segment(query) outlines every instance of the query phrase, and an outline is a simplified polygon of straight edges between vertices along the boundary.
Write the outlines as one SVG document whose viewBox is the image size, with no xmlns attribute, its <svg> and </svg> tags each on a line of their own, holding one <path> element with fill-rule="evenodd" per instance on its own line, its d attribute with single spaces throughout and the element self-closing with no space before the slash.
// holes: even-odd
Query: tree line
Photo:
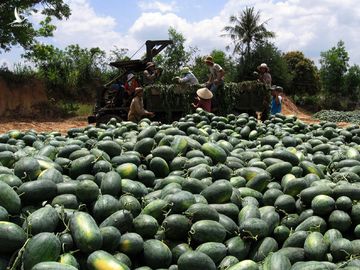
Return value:
<svg viewBox="0 0 360 270">
<path fill-rule="evenodd" d="M 231 42 L 227 47 L 226 51 L 214 50 L 210 53 L 216 63 L 220 64 L 226 72 L 225 81 L 237 82 L 256 79 L 253 74 L 259 64 L 265 63 L 269 66 L 274 84 L 283 86 L 285 93 L 293 97 L 297 103 L 316 110 L 321 108 L 352 109 L 357 107 L 356 97 L 360 97 L 360 66 L 349 64 L 349 56 L 344 43 L 341 39 L 336 45 L 320 54 L 319 68 L 300 51 L 283 52 L 271 41 L 277 34 L 267 29 L 268 20 L 262 21 L 260 12 L 251 7 L 247 7 L 236 15 L 229 17 L 229 25 L 223 29 L 222 36 L 230 38 Z M 11 14 L 1 18 L 0 35 L 0 52 L 10 50 L 13 45 L 21 45 L 25 50 L 23 58 L 30 62 L 31 66 L 18 66 L 13 72 L 23 75 L 35 76 L 42 79 L 46 82 L 49 96 L 64 99 L 83 101 L 91 101 L 95 96 L 95 88 L 105 83 L 118 72 L 109 66 L 109 62 L 129 59 L 127 55 L 128 48 L 116 48 L 110 52 L 106 52 L 100 48 L 81 48 L 78 44 L 70 45 L 63 49 L 41 43 L 36 38 L 51 36 L 56 27 L 50 23 L 53 17 L 60 19 L 70 17 L 71 11 L 68 6 L 61 0 L 43 0 L 31 1 L 19 0 L 16 7 L 29 11 L 37 12 L 40 5 L 45 5 L 41 12 L 46 16 L 39 29 L 35 29 L 33 25 L 28 22 L 22 27 L 11 27 L 12 11 L 15 7 L 13 1 L 0 5 L 0 11 L 4 14 Z M 186 39 L 183 34 L 170 27 L 168 31 L 169 39 L 173 40 L 174 44 L 169 46 L 160 54 L 156 56 L 154 60 L 164 71 L 160 79 L 161 83 L 168 84 L 173 83 L 173 78 L 178 75 L 182 67 L 189 66 L 201 82 L 206 82 L 209 71 L 203 61 L 204 55 L 201 55 L 198 48 L 185 46 Z M 0 75 L 7 76 L 10 71 L 3 65 Z"/>
</svg>

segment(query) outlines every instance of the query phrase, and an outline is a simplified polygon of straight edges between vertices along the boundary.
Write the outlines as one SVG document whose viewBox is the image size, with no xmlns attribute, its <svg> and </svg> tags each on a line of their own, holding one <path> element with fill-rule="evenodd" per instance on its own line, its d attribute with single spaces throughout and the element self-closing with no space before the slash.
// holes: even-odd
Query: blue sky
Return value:
<svg viewBox="0 0 360 270">
<path fill-rule="evenodd" d="M 319 65 L 320 52 L 325 51 L 336 45 L 338 41 L 342 39 L 350 56 L 351 64 L 360 63 L 360 55 L 358 34 L 360 25 L 360 7 L 357 0 L 323 0 L 319 1 L 307 0 L 284 0 L 280 1 L 270 0 L 67 0 L 72 10 L 72 16 L 67 20 L 55 22 L 57 28 L 53 38 L 49 38 L 44 41 L 62 48 L 68 45 L 77 43 L 84 47 L 93 47 L 97 46 L 107 51 L 116 47 L 129 49 L 129 55 L 136 51 L 147 39 L 167 39 L 168 27 L 173 27 L 185 37 L 187 46 L 197 47 L 202 55 L 208 54 L 213 49 L 224 49 L 231 41 L 221 36 L 223 27 L 228 25 L 229 16 L 238 14 L 247 6 L 252 7 L 261 12 L 261 21 L 269 20 L 267 28 L 276 33 L 276 37 L 273 41 L 278 48 L 284 52 L 295 50 L 303 51 L 306 56 L 314 60 L 315 64 Z M 11 53 L 0 54 L 0 65 L 6 63 L 10 66 L 20 59 L 21 49 L 14 48 Z M 28 18 L 37 22 L 41 19 L 37 14 Z"/>
<path fill-rule="evenodd" d="M 142 11 L 139 3 L 146 3 L 145 1 L 123 0 L 107 0 L 103 1 L 99 0 L 89 0 L 90 4 L 92 5 L 99 15 L 109 15 L 117 18 L 119 31 L 126 31 L 137 18 L 141 15 Z M 182 17 L 186 18 L 190 21 L 194 22 L 195 21 L 206 19 L 206 18 L 216 16 L 223 7 L 226 1 L 222 0 L 185 0 L 181 1 L 160 1 L 163 3 L 176 3 L 175 13 Z"/>
</svg>

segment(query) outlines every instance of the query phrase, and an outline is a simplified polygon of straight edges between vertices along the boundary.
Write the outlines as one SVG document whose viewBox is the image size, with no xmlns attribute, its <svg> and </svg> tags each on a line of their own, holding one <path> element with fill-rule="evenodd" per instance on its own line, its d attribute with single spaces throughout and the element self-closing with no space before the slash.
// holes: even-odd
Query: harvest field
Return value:
<svg viewBox="0 0 360 270">
<path fill-rule="evenodd" d="M 357 257 L 360 253 L 360 206 L 357 202 L 360 198 L 360 130 L 356 125 L 340 129 L 333 123 L 306 124 L 292 116 L 277 115 L 262 123 L 245 114 L 220 116 L 199 110 L 170 125 L 142 120 L 139 124 L 111 121 L 98 127 L 72 127 L 64 135 L 59 132 L 11 131 L 0 134 L 0 269 L 23 269 L 27 270 L 52 269 L 70 270 L 79 269 L 230 269 L 359 269 L 360 261 Z"/>
<path fill-rule="evenodd" d="M 17 120 L 7 118 L 3 119 L 0 119 L 0 133 L 4 133 L 10 130 L 15 129 L 25 131 L 32 129 L 38 132 L 54 131 L 58 131 L 64 134 L 66 133 L 68 129 L 78 127 L 84 127 L 88 125 L 87 121 L 86 116 L 81 116 L 77 117 L 71 118 L 70 119 L 48 120 L 27 119 Z M 283 111 L 284 115 L 295 115 L 301 120 L 307 123 L 318 123 L 319 120 L 312 118 L 311 114 L 303 111 L 298 108 L 288 97 L 284 96 L 283 107 Z M 346 125 L 346 123 L 339 123 L 340 127 Z"/>
<path fill-rule="evenodd" d="M 1 1 L 0 8 L 0 191 L 0 270 L 347 270 L 360 270 L 360 70 L 356 34 L 359 5 L 353 1 L 240 1 L 228 0 L 210 1 L 146 0 L 131 1 L 69 0 Z"/>
</svg>

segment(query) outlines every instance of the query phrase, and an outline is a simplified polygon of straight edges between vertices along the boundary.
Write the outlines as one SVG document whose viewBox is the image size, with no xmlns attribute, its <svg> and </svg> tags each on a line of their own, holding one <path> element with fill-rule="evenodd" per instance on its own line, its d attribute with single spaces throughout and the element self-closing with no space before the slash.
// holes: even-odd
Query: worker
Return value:
<svg viewBox="0 0 360 270">
<path fill-rule="evenodd" d="M 123 104 L 123 106 L 128 107 L 130 106 L 131 101 L 135 94 L 135 89 L 138 87 L 140 87 L 140 85 L 135 76 L 133 73 L 129 73 L 126 78 L 126 81 L 124 85 Z"/>
<path fill-rule="evenodd" d="M 143 88 L 138 86 L 135 90 L 135 96 L 132 100 L 130 105 L 130 109 L 128 113 L 128 120 L 134 122 L 139 122 L 142 118 L 147 117 L 153 117 L 154 115 L 155 114 L 144 109 L 143 98 Z"/>
<path fill-rule="evenodd" d="M 181 78 L 179 77 L 175 77 L 175 82 L 186 85 L 197 85 L 199 84 L 198 80 L 194 74 L 192 72 L 189 67 L 184 67 L 181 71 Z"/>
<path fill-rule="evenodd" d="M 256 75 L 258 75 L 258 81 L 264 83 L 266 87 L 266 88 L 270 89 L 272 84 L 272 78 L 270 72 L 270 70 L 266 63 L 263 63 L 257 67 L 257 69 L 259 72 L 260 73 L 255 72 Z"/>
<path fill-rule="evenodd" d="M 144 82 L 146 85 L 151 84 L 153 84 L 156 80 L 161 75 L 162 71 L 162 69 L 156 67 L 154 62 L 148 62 L 146 65 L 144 72 Z"/>
<path fill-rule="evenodd" d="M 208 67 L 210 72 L 209 79 L 206 83 L 206 87 L 214 94 L 218 88 L 224 84 L 224 78 L 225 72 L 221 66 L 213 61 L 213 59 L 211 56 L 207 56 L 204 61 Z"/>
<path fill-rule="evenodd" d="M 140 86 L 138 81 L 133 73 L 129 73 L 127 76 L 127 79 L 124 85 L 124 88 L 129 97 L 133 97 L 134 95 L 135 89 Z"/>
<path fill-rule="evenodd" d="M 103 96 L 104 94 L 104 98 L 105 104 L 107 107 L 114 107 L 117 100 L 122 100 L 123 96 L 123 88 L 121 84 L 116 82 L 116 83 L 111 84 L 110 87 L 105 90 Z"/>
<path fill-rule="evenodd" d="M 192 103 L 192 106 L 195 108 L 201 108 L 206 111 L 211 112 L 211 100 L 213 96 L 213 94 L 207 87 L 198 89 L 196 93 L 197 95 L 195 99 L 196 99 L 196 103 Z"/>
<path fill-rule="evenodd" d="M 282 107 L 282 96 L 280 95 L 283 91 L 283 88 L 280 86 L 273 85 L 271 88 L 271 97 L 272 95 L 271 102 L 271 108 L 270 112 L 273 116 L 274 115 L 277 113 L 281 113 Z"/>
</svg>

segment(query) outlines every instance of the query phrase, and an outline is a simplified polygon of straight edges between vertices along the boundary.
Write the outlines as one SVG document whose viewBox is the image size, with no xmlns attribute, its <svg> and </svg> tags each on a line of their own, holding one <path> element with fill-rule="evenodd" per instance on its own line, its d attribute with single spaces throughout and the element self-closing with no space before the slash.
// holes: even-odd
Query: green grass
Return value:
<svg viewBox="0 0 360 270">
<path fill-rule="evenodd" d="M 76 115 L 79 116 L 87 116 L 93 113 L 93 111 L 94 105 L 92 104 L 85 104 L 79 103 L 78 105 L 79 107 L 77 111 L 76 110 Z"/>
</svg>

